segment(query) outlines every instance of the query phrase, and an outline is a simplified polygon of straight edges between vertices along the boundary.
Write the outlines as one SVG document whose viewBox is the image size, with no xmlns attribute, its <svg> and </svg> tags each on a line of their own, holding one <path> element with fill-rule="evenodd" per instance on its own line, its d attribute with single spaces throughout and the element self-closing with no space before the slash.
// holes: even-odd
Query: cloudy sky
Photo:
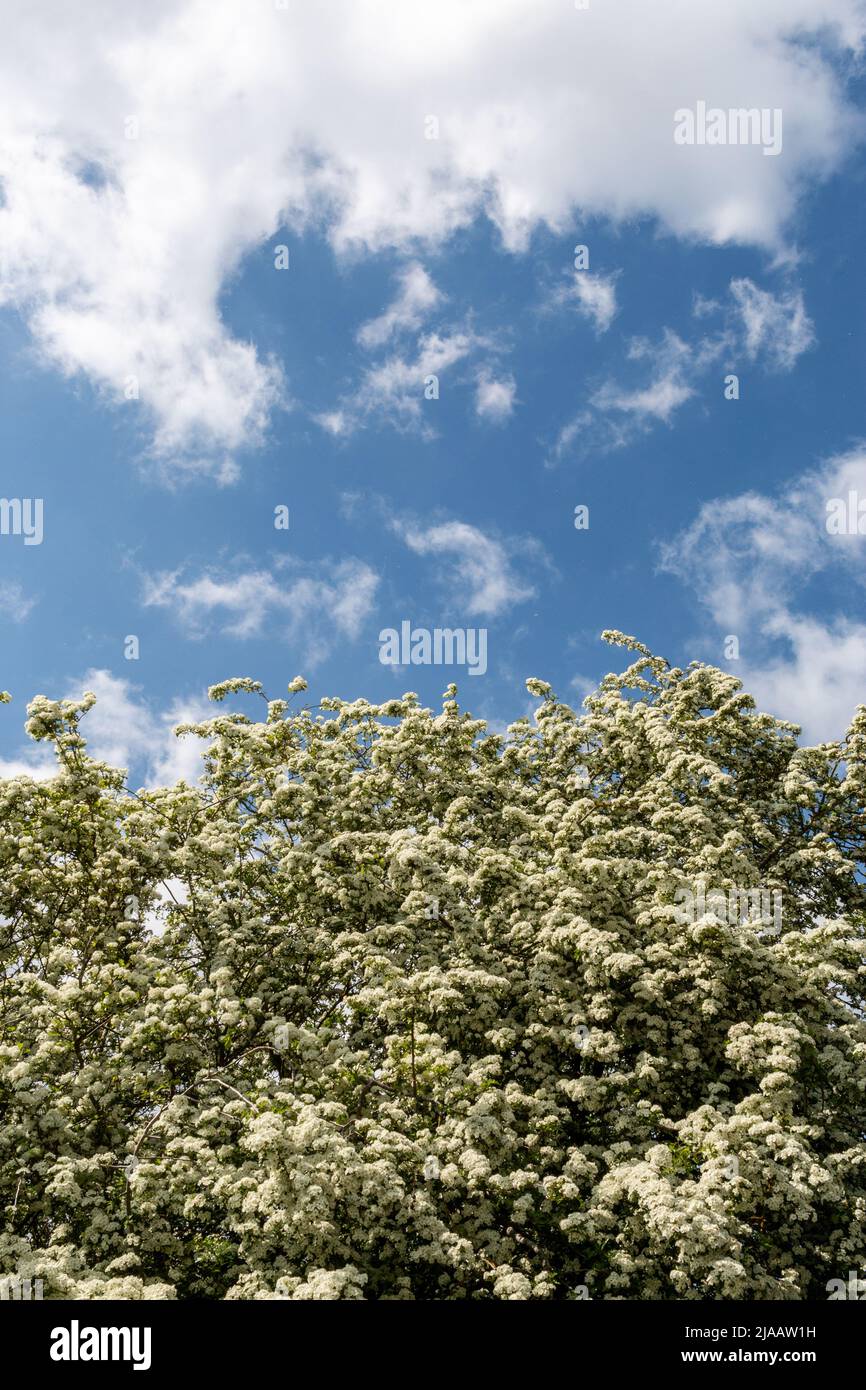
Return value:
<svg viewBox="0 0 866 1390">
<path fill-rule="evenodd" d="M 87 724 L 95 751 L 132 768 L 134 782 L 191 773 L 194 751 L 171 740 L 172 724 L 203 712 L 209 683 L 251 674 L 276 698 L 298 672 L 317 696 L 386 698 L 411 688 L 432 704 L 452 678 L 472 710 L 500 727 L 528 709 L 524 678 L 539 675 L 576 702 L 612 663 L 598 633 L 619 627 L 675 661 L 709 660 L 737 672 L 766 708 L 801 723 L 809 740 L 837 736 L 866 692 L 865 566 L 855 507 L 866 491 L 863 43 L 866 13 L 858 0 L 436 0 L 247 0 L 49 3 L 1 0 L 0 74 L 0 422 L 7 535 L 0 535 L 1 684 L 15 696 L 0 718 L 4 770 L 38 766 L 21 730 L 28 698 L 97 692 Z M 402 625 L 487 630 L 487 670 L 380 663 L 380 631 Z M 763 112 L 747 141 L 727 119 L 703 142 L 681 142 L 682 112 Z M 828 531 L 828 508 L 844 503 L 854 522 Z"/>
</svg>

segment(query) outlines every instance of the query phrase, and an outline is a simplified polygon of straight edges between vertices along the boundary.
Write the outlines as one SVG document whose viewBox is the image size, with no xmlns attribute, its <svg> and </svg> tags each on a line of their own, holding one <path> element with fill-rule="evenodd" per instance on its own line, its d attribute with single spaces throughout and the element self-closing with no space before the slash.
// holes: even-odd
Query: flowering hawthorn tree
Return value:
<svg viewBox="0 0 866 1390">
<path fill-rule="evenodd" d="M 263 722 L 229 712 L 193 728 L 209 741 L 202 783 L 129 793 L 123 773 L 88 758 L 78 722 L 91 703 L 33 701 L 27 730 L 56 747 L 57 776 L 0 782 L 0 1272 L 40 1276 L 51 1298 L 694 1299 L 826 1298 L 827 1281 L 866 1264 L 866 1055 L 863 856 L 866 839 L 866 709 L 860 707 L 844 742 L 800 749 L 795 727 L 760 713 L 732 676 L 701 664 L 674 670 L 633 639 L 609 634 L 634 660 L 573 712 L 540 680 L 526 682 L 540 706 L 499 738 L 459 708 L 452 685 L 438 714 L 409 694 L 381 705 L 326 699 L 316 711 L 270 700 Z M 690 918 L 678 904 L 700 884 L 781 894 L 781 931 L 708 909 Z M 212 688 L 213 699 L 261 688 L 240 678 Z"/>
</svg>

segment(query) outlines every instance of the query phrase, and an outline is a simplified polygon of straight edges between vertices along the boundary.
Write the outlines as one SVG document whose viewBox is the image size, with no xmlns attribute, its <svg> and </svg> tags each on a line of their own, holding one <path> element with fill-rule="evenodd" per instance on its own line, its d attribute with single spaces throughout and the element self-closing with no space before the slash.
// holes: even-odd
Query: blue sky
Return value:
<svg viewBox="0 0 866 1390">
<path fill-rule="evenodd" d="M 127 18 L 119 35 L 70 19 L 49 34 L 50 7 L 35 6 L 16 58 L 38 87 L 76 56 L 93 67 L 26 105 L 7 99 L 0 156 L 0 424 L 5 498 L 44 499 L 43 543 L 0 535 L 3 683 L 15 696 L 0 720 L 0 752 L 7 772 L 40 765 L 21 732 L 27 699 L 96 690 L 100 702 L 88 719 L 97 751 L 131 766 L 134 781 L 195 770 L 168 740 L 175 719 L 203 713 L 209 683 L 250 674 L 275 698 L 299 672 L 318 696 L 386 698 L 410 688 L 433 705 L 451 679 L 472 711 L 502 726 L 533 706 L 522 682 L 534 674 L 574 701 L 619 658 L 597 640 L 604 627 L 630 632 L 674 661 L 710 660 L 737 672 L 768 709 L 802 723 L 809 738 L 835 737 L 866 692 L 861 537 L 827 534 L 826 502 L 865 487 L 863 157 L 859 134 L 861 5 L 768 6 L 760 25 L 745 7 L 660 6 L 654 42 L 682 36 L 680 56 L 656 93 L 626 35 L 639 13 L 625 0 L 590 21 L 554 5 L 536 23 L 520 5 L 479 6 L 463 35 L 465 60 L 437 52 L 388 6 L 364 10 L 369 31 L 404 46 L 406 82 L 378 70 L 375 45 L 354 49 L 351 81 L 367 82 L 337 121 L 327 92 L 346 89 L 314 22 L 255 10 L 234 68 L 230 6 L 211 9 L 202 53 L 205 11 L 181 1 Z M 783 110 L 786 141 L 778 158 L 755 148 L 675 148 L 673 110 L 700 100 Z M 488 670 L 380 663 L 379 632 L 409 619 L 415 627 L 486 628 Z M 287 72 L 322 61 L 321 79 L 285 107 L 274 43 Z M 627 94 L 590 133 L 583 112 L 610 86 Z M 533 60 L 508 86 L 499 69 L 509 46 Z M 158 90 L 150 74 L 154 52 L 173 59 Z M 441 112 L 438 142 L 421 134 L 426 111 Z M 407 150 L 390 148 L 399 121 L 411 128 Z M 575 246 L 589 247 L 589 269 L 574 270 Z M 589 506 L 589 529 L 574 529 L 576 505 Z M 423 397 L 430 371 L 439 376 L 439 399 Z M 739 377 L 739 400 L 724 399 L 728 374 Z M 121 113 L 144 112 L 131 140 Z M 273 527 L 278 505 L 290 510 L 289 530 Z M 573 42 L 574 69 L 562 68 L 560 48 Z M 125 638 L 136 635 L 139 658 L 125 659 Z"/>
</svg>

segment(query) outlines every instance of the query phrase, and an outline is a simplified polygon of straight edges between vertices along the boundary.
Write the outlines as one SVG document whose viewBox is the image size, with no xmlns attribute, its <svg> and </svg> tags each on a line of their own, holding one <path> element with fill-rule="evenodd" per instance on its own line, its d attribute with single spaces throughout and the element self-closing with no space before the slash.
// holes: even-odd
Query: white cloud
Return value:
<svg viewBox="0 0 866 1390">
<path fill-rule="evenodd" d="M 307 664 L 315 664 L 327 654 L 337 637 L 355 639 L 373 608 L 379 577 L 367 564 L 351 557 L 334 563 L 327 573 L 321 574 L 287 562 L 277 566 L 277 574 L 267 570 L 250 570 L 230 574 L 211 571 L 184 580 L 181 570 L 145 577 L 143 606 L 169 608 L 192 636 L 200 638 L 215 630 L 240 639 L 255 637 L 272 628 L 275 615 L 288 636 L 304 641 Z"/>
<path fill-rule="evenodd" d="M 624 389 L 608 382 L 593 398 L 593 403 L 598 409 L 608 412 L 614 411 L 634 416 L 643 421 L 647 417 L 667 424 L 673 412 L 683 403 L 695 394 L 694 389 L 682 380 L 678 368 L 665 368 L 648 386 L 633 390 Z"/>
<path fill-rule="evenodd" d="M 10 779 L 20 776 L 26 776 L 38 781 L 47 780 L 55 774 L 56 766 L 53 759 L 49 760 L 40 750 L 23 749 L 21 758 L 0 759 L 0 779 Z"/>
<path fill-rule="evenodd" d="M 589 433 L 592 423 L 592 415 L 590 411 L 583 411 L 560 428 L 553 446 L 547 466 L 559 461 L 570 453 L 585 434 Z"/>
<path fill-rule="evenodd" d="M 554 296 L 554 303 L 559 304 L 573 304 L 583 316 L 590 319 L 599 334 L 608 330 L 618 310 L 616 288 L 618 273 L 598 274 L 586 270 L 574 271 L 568 285 L 558 290 Z"/>
<path fill-rule="evenodd" d="M 761 288 L 745 277 L 730 281 L 729 300 L 722 303 L 697 296 L 692 309 L 695 319 L 721 318 L 721 328 L 689 342 L 669 328 L 665 328 L 657 341 L 636 337 L 629 341 L 627 359 L 648 366 L 650 378 L 634 385 L 608 379 L 592 391 L 587 405 L 560 428 L 551 452 L 551 462 L 558 462 L 575 448 L 605 452 L 628 445 L 659 423 L 669 425 L 676 411 L 696 395 L 702 379 L 722 361 L 735 361 L 739 352 L 773 370 L 792 370 L 798 358 L 814 341 L 813 325 L 806 311 L 801 290 L 788 285 L 776 293 Z"/>
<path fill-rule="evenodd" d="M 66 373 L 83 373 L 112 399 L 122 399 L 128 377 L 138 376 L 142 403 L 153 419 L 155 450 L 167 475 L 204 470 L 227 482 L 236 476 L 235 452 L 259 440 L 284 389 L 278 365 L 232 335 L 220 315 L 220 296 L 244 256 L 318 222 L 338 250 L 411 249 L 441 240 L 485 212 L 499 228 L 507 248 L 522 250 L 540 223 L 564 236 L 576 213 L 622 221 L 646 215 L 677 236 L 779 247 L 802 188 L 844 161 L 858 130 L 846 100 L 845 60 L 864 38 L 864 12 L 855 0 L 730 0 L 725 5 L 619 0 L 578 11 L 567 3 L 526 5 L 525 0 L 442 0 L 435 6 L 376 0 L 323 0 L 316 4 L 239 6 L 232 0 L 155 0 L 150 6 L 51 6 L 19 6 L 7 0 L 0 68 L 0 242 L 4 251 L 0 298 L 20 308 L 46 361 Z M 673 142 L 674 111 L 700 98 L 728 107 L 779 107 L 784 112 L 784 153 L 768 160 L 756 146 L 684 147 Z M 439 139 L 424 139 L 427 115 L 438 118 Z M 275 284 L 304 270 L 294 262 Z"/>
<path fill-rule="evenodd" d="M 743 659 L 741 676 L 746 688 L 754 695 L 759 706 L 800 725 L 807 742 L 818 742 L 840 738 L 847 728 L 858 705 L 866 703 L 866 624 L 839 617 L 825 622 L 808 616 L 780 612 L 765 632 L 783 643 L 784 653 L 762 661 Z"/>
<path fill-rule="evenodd" d="M 853 582 L 862 584 L 866 534 L 855 533 L 836 536 L 827 531 L 827 503 L 833 498 L 847 503 L 850 490 L 866 502 L 866 452 L 857 449 L 799 477 L 773 497 L 753 492 L 705 503 L 691 526 L 662 548 L 662 567 L 681 578 L 709 614 L 718 633 L 738 637 L 741 658 L 731 666 L 764 708 L 801 725 L 808 740 L 818 741 L 842 735 L 858 703 L 866 703 L 866 625 L 840 616 L 810 613 L 796 604 L 816 575 L 839 580 L 845 593 Z"/>
<path fill-rule="evenodd" d="M 96 705 L 83 717 L 81 725 L 91 756 L 119 766 L 144 768 L 148 784 L 169 784 L 181 777 L 193 782 L 201 770 L 202 741 L 190 735 L 179 738 L 172 732 L 178 724 L 211 718 L 214 710 L 204 698 L 188 700 L 177 699 L 165 710 L 154 710 L 152 704 L 139 696 L 136 687 L 127 679 L 117 677 L 105 669 L 92 669 L 68 688 L 65 699 L 78 699 L 86 688 L 96 694 Z"/>
<path fill-rule="evenodd" d="M 211 618 L 216 609 L 223 611 L 222 630 L 232 637 L 247 638 L 260 634 L 269 608 L 285 606 L 284 592 L 268 571 L 251 571 L 228 577 L 220 577 L 207 573 L 183 583 L 180 571 L 161 573 L 146 579 L 143 597 L 144 607 L 169 607 L 196 637 L 203 637 L 209 629 Z"/>
<path fill-rule="evenodd" d="M 589 272 L 576 272 L 574 285 L 577 301 L 583 313 L 591 319 L 600 333 L 608 329 L 617 311 L 615 276 L 594 275 Z"/>
<path fill-rule="evenodd" d="M 357 334 L 358 343 L 367 348 L 380 347 L 396 334 L 408 330 L 417 328 L 424 320 L 429 312 L 441 301 L 442 295 L 419 262 L 413 262 L 402 270 L 399 276 L 399 292 L 389 307 L 379 316 L 362 325 Z"/>
<path fill-rule="evenodd" d="M 776 366 L 783 369 L 791 369 L 799 356 L 811 346 L 815 339 L 813 324 L 806 311 L 802 294 L 798 289 L 776 295 L 771 292 L 759 289 L 750 279 L 734 279 L 729 287 L 743 326 L 745 348 L 751 360 L 762 353 Z"/>
<path fill-rule="evenodd" d="M 154 746 L 148 765 L 148 782 L 152 785 L 172 785 L 181 779 L 193 785 L 202 771 L 202 756 L 208 741 L 201 740 L 190 734 L 176 736 L 173 729 L 182 724 L 200 722 L 213 717 L 213 709 L 205 699 L 197 700 L 176 700 L 157 724 L 161 729 L 163 739 Z"/>
<path fill-rule="evenodd" d="M 483 371 L 477 380 L 475 409 L 477 416 L 482 419 L 497 424 L 504 423 L 513 413 L 516 394 L 516 384 L 512 376 L 497 379 Z"/>
<path fill-rule="evenodd" d="M 805 580 L 820 563 L 822 518 L 816 512 L 804 514 L 786 497 L 772 498 L 756 493 L 744 493 L 728 499 L 717 499 L 703 504 L 693 524 L 671 542 L 662 546 L 662 567 L 685 580 L 709 610 L 716 622 L 735 633 L 756 615 L 765 615 L 780 606 L 794 574 Z"/>
<path fill-rule="evenodd" d="M 515 573 L 505 544 L 486 535 L 476 527 L 464 522 L 451 521 L 423 530 L 405 522 L 393 521 L 392 528 L 416 554 L 453 556 L 452 566 L 446 577 L 449 590 L 453 593 L 456 588 L 468 614 L 492 617 L 499 616 L 515 604 L 535 596 L 535 589 L 521 580 Z"/>
<path fill-rule="evenodd" d="M 599 679 L 588 675 L 584 673 L 576 673 L 569 682 L 570 687 L 575 691 L 575 700 L 580 703 L 589 695 L 593 693 L 597 690 L 599 683 Z"/>
<path fill-rule="evenodd" d="M 560 429 L 550 455 L 554 462 L 563 458 L 577 446 L 583 455 L 590 450 L 604 452 L 625 446 L 659 423 L 670 424 L 674 412 L 695 394 L 695 388 L 686 378 L 699 370 L 703 363 L 704 352 L 692 348 L 671 330 L 665 329 L 657 344 L 637 337 L 630 342 L 627 356 L 631 360 L 649 364 L 649 381 L 637 386 L 626 386 L 610 380 L 604 382 L 591 393 L 588 405 Z"/>
<path fill-rule="evenodd" d="M 805 585 L 815 574 L 844 565 L 846 576 L 863 583 L 861 574 L 866 534 L 831 534 L 828 528 L 828 502 L 836 497 L 846 502 L 852 490 L 866 501 L 866 450 L 857 449 L 828 461 L 821 467 L 796 478 L 774 496 L 751 492 L 703 503 L 693 524 L 661 549 L 662 567 L 686 580 L 720 625 L 729 625 L 732 631 L 755 616 L 765 618 L 784 609 L 794 589 Z"/>
<path fill-rule="evenodd" d="M 2 581 L 0 585 L 0 616 L 17 624 L 26 620 L 37 602 L 35 598 L 26 595 L 21 585 L 15 581 Z"/>
<path fill-rule="evenodd" d="M 342 410 L 315 413 L 312 417 L 315 423 L 326 432 L 335 437 L 340 437 L 351 433 L 355 427 L 352 418 Z"/>
<path fill-rule="evenodd" d="M 485 344 L 484 340 L 469 332 L 456 331 L 451 333 L 432 332 L 421 337 L 415 346 L 413 359 L 395 354 L 366 369 L 357 384 L 335 409 L 314 415 L 315 422 L 327 432 L 338 437 L 349 436 L 373 419 L 405 432 L 416 432 L 425 439 L 435 438 L 435 397 L 426 398 L 425 391 L 429 377 L 437 378 Z"/>
<path fill-rule="evenodd" d="M 189 891 L 187 886 L 180 878 L 168 878 L 157 886 L 156 902 L 151 910 L 144 915 L 143 926 L 145 932 L 154 935 L 162 935 L 165 929 L 165 918 L 167 910 L 174 905 L 185 905 L 189 900 Z"/>
<path fill-rule="evenodd" d="M 205 698 L 175 699 L 167 709 L 155 709 L 153 703 L 141 697 L 136 686 L 128 679 L 115 676 L 106 669 L 92 668 L 70 683 L 61 698 L 78 701 L 86 689 L 96 695 L 96 703 L 82 718 L 80 727 L 85 738 L 90 756 L 118 767 L 135 768 L 141 771 L 147 785 L 170 785 L 181 777 L 192 783 L 200 773 L 203 742 L 189 735 L 178 739 L 173 731 L 178 724 L 203 720 L 212 716 L 213 710 Z M 0 777 L 25 774 L 40 780 L 53 776 L 56 770 L 56 761 L 48 743 L 23 745 L 19 758 L 0 761 Z"/>
</svg>

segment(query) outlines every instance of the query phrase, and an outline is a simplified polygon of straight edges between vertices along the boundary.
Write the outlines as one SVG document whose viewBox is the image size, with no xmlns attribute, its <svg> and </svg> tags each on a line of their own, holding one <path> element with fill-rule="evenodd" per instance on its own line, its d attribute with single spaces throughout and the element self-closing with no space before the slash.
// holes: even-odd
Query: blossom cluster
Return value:
<svg viewBox="0 0 866 1390">
<path fill-rule="evenodd" d="M 866 1054 L 863 857 L 866 840 L 866 709 L 859 709 L 843 742 L 804 749 L 794 728 L 758 711 L 733 677 L 703 664 L 674 669 L 632 639 L 609 633 L 633 663 L 572 710 L 540 679 L 526 682 L 539 707 L 499 736 L 461 709 L 450 685 L 437 712 L 411 694 L 379 704 L 333 698 L 300 710 L 272 699 L 261 722 L 234 708 L 191 728 L 207 745 L 202 782 L 129 792 L 123 772 L 89 758 L 78 722 L 89 703 L 34 701 L 28 729 L 56 747 L 56 777 L 0 781 L 0 1273 L 43 1279 L 46 1298 L 129 1299 L 825 1299 L 828 1279 L 866 1264 Z M 681 910 L 682 893 L 702 881 L 727 890 L 758 883 L 783 903 L 780 929 Z M 244 677 L 213 687 L 216 701 L 265 699 L 259 684 Z"/>
</svg>

